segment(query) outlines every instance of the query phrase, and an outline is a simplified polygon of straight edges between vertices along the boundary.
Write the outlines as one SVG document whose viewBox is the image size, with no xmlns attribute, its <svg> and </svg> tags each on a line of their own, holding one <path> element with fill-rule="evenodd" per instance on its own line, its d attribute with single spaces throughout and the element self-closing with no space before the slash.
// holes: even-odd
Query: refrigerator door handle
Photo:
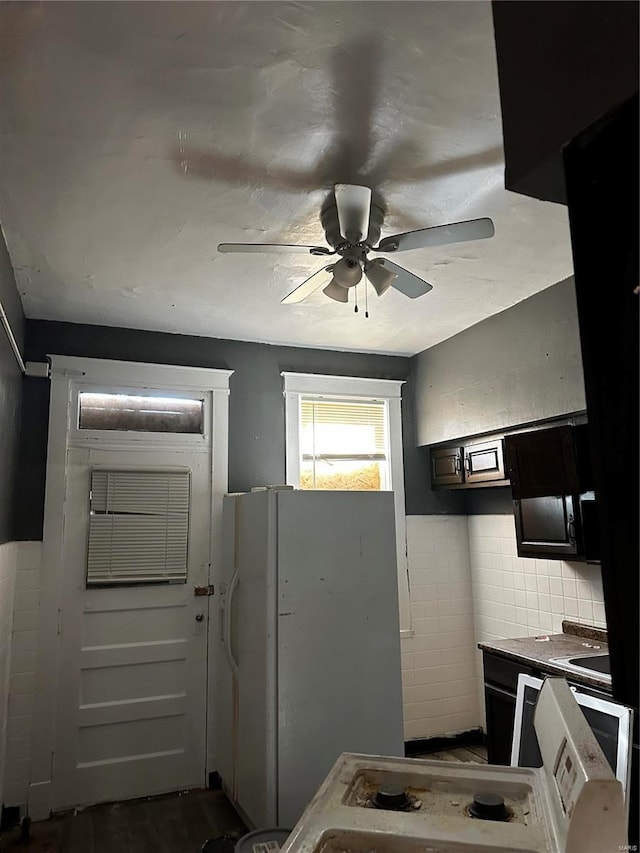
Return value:
<svg viewBox="0 0 640 853">
<path fill-rule="evenodd" d="M 231 644 L 231 634 L 232 608 L 234 595 L 236 590 L 239 578 L 237 569 L 233 574 L 230 582 L 227 597 L 227 604 L 225 609 L 224 630 L 224 643 L 226 655 L 231 669 L 234 675 L 238 675 L 238 664 L 233 655 Z"/>
</svg>

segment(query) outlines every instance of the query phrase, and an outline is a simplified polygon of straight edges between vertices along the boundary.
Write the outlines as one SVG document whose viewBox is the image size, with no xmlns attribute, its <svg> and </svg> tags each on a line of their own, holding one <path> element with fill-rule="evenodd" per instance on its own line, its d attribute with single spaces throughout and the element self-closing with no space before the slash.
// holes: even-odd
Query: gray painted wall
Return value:
<svg viewBox="0 0 640 853">
<path fill-rule="evenodd" d="M 233 369 L 230 385 L 229 490 L 244 491 L 253 486 L 285 482 L 285 462 L 284 402 L 281 371 L 307 372 L 410 380 L 411 369 L 410 358 L 288 347 L 108 327 L 28 320 L 26 328 L 26 354 L 30 361 L 42 361 L 47 354 L 55 354 Z M 20 511 L 17 528 L 17 539 L 40 539 L 42 534 L 49 390 L 48 380 L 30 379 L 25 382 L 24 425 L 22 433 L 20 471 L 17 501 Z M 433 495 L 425 478 L 427 470 L 424 454 L 416 448 L 413 420 L 413 383 L 409 380 L 403 388 L 403 431 L 406 502 L 408 515 L 435 512 L 465 512 L 465 500 L 459 495 Z"/>
<path fill-rule="evenodd" d="M 415 392 L 417 444 L 424 445 L 496 431 L 583 411 L 586 407 L 578 322 L 573 278 L 569 278 L 472 327 L 416 356 Z"/>
<path fill-rule="evenodd" d="M 17 467 L 21 398 L 22 375 L 2 325 L 0 325 L 0 544 L 13 539 L 14 486 Z M 24 319 L 20 298 L 16 288 L 13 270 L 3 235 L 0 230 L 0 299 L 19 347 L 23 347 Z"/>
<path fill-rule="evenodd" d="M 229 472 L 229 490 L 240 491 L 258 485 L 285 481 L 284 405 L 281 370 L 403 379 L 403 432 L 406 511 L 408 515 L 506 513 L 511 511 L 509 489 L 485 489 L 474 492 L 430 490 L 427 444 L 504 429 L 585 410 L 584 387 L 573 282 L 570 278 L 410 359 L 401 357 L 287 347 L 116 328 L 30 320 L 26 323 L 26 358 L 33 361 L 43 360 L 48 353 L 231 369 Z M 49 394 L 49 381 L 29 378 L 24 383 L 23 424 L 17 497 L 16 539 L 40 539 L 42 534 Z"/>
</svg>

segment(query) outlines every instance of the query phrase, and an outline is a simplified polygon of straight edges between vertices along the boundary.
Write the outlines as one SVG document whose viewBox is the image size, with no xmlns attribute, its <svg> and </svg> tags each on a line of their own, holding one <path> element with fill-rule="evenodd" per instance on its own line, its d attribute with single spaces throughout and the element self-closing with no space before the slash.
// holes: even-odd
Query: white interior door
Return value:
<svg viewBox="0 0 640 853">
<path fill-rule="evenodd" d="M 53 809 L 137 797 L 200 786 L 205 784 L 208 598 L 194 593 L 194 587 L 205 587 L 209 583 L 212 495 L 211 449 L 100 449 L 72 447 L 67 454 L 60 623 L 60 646 L 55 748 L 53 763 Z M 186 582 L 86 588 L 91 470 L 97 468 L 120 469 L 189 469 L 191 491 Z"/>
</svg>

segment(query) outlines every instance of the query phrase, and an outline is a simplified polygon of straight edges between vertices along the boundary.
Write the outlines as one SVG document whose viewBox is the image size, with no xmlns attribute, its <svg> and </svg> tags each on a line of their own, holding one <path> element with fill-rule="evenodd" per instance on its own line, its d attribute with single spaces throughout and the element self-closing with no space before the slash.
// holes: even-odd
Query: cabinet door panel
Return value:
<svg viewBox="0 0 640 853">
<path fill-rule="evenodd" d="M 460 446 L 444 447 L 430 450 L 431 468 L 431 481 L 433 486 L 460 484 L 464 479 L 464 474 L 462 466 L 462 449 Z"/>
<path fill-rule="evenodd" d="M 554 428 L 537 430 L 505 436 L 505 450 L 507 462 L 507 471 L 514 499 L 563 494 L 579 493 L 580 485 L 574 440 L 571 426 L 563 426 Z"/>
<path fill-rule="evenodd" d="M 465 481 L 470 484 L 504 479 L 505 475 L 503 456 L 503 443 L 501 438 L 494 441 L 465 445 L 464 452 Z"/>
<path fill-rule="evenodd" d="M 531 557 L 542 556 L 564 558 L 580 557 L 582 550 L 580 519 L 576 517 L 574 509 L 574 498 L 570 494 L 550 497 L 527 498 L 514 501 L 514 508 L 518 556 Z"/>
<path fill-rule="evenodd" d="M 518 677 L 521 674 L 540 677 L 541 673 L 536 669 L 528 667 L 522 662 L 504 658 L 494 654 L 483 651 L 483 662 L 484 680 L 497 687 L 502 687 L 515 696 L 517 691 Z"/>
<path fill-rule="evenodd" d="M 484 691 L 485 695 L 487 738 L 487 754 L 488 764 L 510 765 L 511 746 L 513 737 L 516 699 L 515 695 L 501 688 L 485 683 Z"/>
</svg>

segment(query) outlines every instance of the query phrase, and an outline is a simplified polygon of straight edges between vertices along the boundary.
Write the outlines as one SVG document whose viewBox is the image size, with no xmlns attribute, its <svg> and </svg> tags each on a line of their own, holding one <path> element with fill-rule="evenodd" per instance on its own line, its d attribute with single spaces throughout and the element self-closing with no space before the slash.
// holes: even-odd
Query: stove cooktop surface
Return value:
<svg viewBox="0 0 640 853">
<path fill-rule="evenodd" d="M 286 850 L 308 853 L 434 853 L 490 853 L 507 850 L 547 853 L 553 849 L 544 817 L 543 793 L 536 781 L 537 771 L 533 770 L 415 759 L 407 759 L 344 754 L 311 804 L 305 833 L 294 840 L 296 829 L 286 844 Z"/>
<path fill-rule="evenodd" d="M 342 753 L 285 844 L 281 853 L 473 853 L 617 853 L 626 843 L 626 817 L 621 783 L 616 779 L 565 680 L 551 678 L 542 687 L 536 708 L 534 723 L 544 764 L 538 769 Z"/>
<path fill-rule="evenodd" d="M 357 770 L 343 798 L 343 805 L 360 808 L 370 808 L 407 813 L 418 813 L 422 816 L 450 816 L 519 823 L 524 825 L 531 824 L 535 819 L 535 802 L 530 784 L 512 781 L 505 790 L 504 780 L 500 780 L 500 790 L 494 791 L 486 778 L 474 775 L 472 770 L 464 779 L 457 773 L 453 776 L 445 772 L 441 762 L 400 770 L 369 767 Z"/>
</svg>

